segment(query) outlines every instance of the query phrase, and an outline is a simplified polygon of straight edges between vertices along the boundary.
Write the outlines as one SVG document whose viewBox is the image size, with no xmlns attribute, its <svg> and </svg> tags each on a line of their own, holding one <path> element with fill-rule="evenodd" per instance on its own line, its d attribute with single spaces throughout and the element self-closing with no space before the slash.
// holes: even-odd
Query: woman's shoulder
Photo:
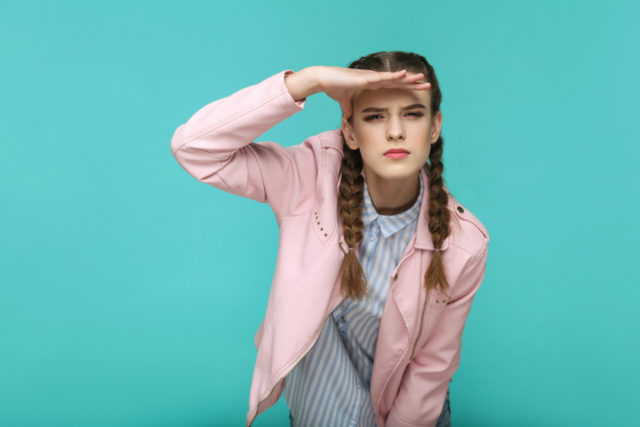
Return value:
<svg viewBox="0 0 640 427">
<path fill-rule="evenodd" d="M 328 171 L 334 176 L 338 176 L 340 172 L 343 154 L 343 147 L 344 141 L 341 128 L 337 128 L 321 132 L 307 139 L 317 146 L 315 148 L 320 154 L 318 160 L 320 169 L 323 170 Z"/>
<path fill-rule="evenodd" d="M 319 142 L 323 148 L 333 148 L 337 149 L 342 153 L 343 145 L 343 141 L 342 130 L 339 128 L 325 131 L 315 135 L 314 136 L 318 138 Z"/>
<path fill-rule="evenodd" d="M 341 129 L 333 129 L 331 130 L 327 130 L 307 137 L 301 142 L 295 145 L 288 147 L 289 150 L 297 150 L 302 149 L 305 147 L 310 148 L 310 154 L 319 162 L 324 153 L 324 149 L 331 148 L 336 149 L 340 156 L 342 156 L 342 152 L 343 142 Z M 261 142 L 258 144 L 275 144 L 272 142 Z"/>
<path fill-rule="evenodd" d="M 449 193 L 448 194 L 449 200 L 448 207 L 452 214 L 452 219 L 454 224 L 451 231 L 456 245 L 461 247 L 468 252 L 475 256 L 480 254 L 488 243 L 490 239 L 489 234 L 487 229 L 480 219 L 465 205 Z"/>
</svg>

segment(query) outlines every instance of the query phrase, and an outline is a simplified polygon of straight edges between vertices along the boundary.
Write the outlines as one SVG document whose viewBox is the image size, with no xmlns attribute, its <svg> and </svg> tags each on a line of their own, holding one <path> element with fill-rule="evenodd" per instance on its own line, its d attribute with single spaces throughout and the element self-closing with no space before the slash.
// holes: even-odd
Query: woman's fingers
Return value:
<svg viewBox="0 0 640 427">
<path fill-rule="evenodd" d="M 430 87 L 430 83 L 426 82 L 418 82 L 425 77 L 423 73 L 419 73 L 412 75 L 407 75 L 405 69 L 398 72 L 376 72 L 372 79 L 367 81 L 367 85 L 373 88 L 380 87 L 398 88 L 419 89 L 426 89 Z"/>
<path fill-rule="evenodd" d="M 423 90 L 430 89 L 431 85 L 427 82 L 415 83 L 409 83 L 387 82 L 379 82 L 381 83 L 372 84 L 364 89 L 371 89 L 373 90 L 381 88 L 393 88 L 413 90 Z"/>
<path fill-rule="evenodd" d="M 407 70 L 402 70 L 398 72 L 384 73 L 378 73 L 378 77 L 381 79 L 389 78 L 387 79 L 405 79 L 408 81 L 415 81 L 420 79 L 424 77 L 424 73 L 419 73 L 411 75 L 407 75 Z"/>
<path fill-rule="evenodd" d="M 431 85 L 429 84 L 431 83 L 421 83 L 403 84 L 399 84 L 387 83 L 389 84 L 385 84 L 381 85 L 381 87 L 388 88 L 398 88 L 405 89 L 418 90 L 429 89 Z"/>
<path fill-rule="evenodd" d="M 406 70 L 402 70 L 397 72 L 374 72 L 373 77 L 370 81 L 374 82 L 375 81 L 379 82 L 387 80 L 398 80 L 406 78 Z"/>
</svg>

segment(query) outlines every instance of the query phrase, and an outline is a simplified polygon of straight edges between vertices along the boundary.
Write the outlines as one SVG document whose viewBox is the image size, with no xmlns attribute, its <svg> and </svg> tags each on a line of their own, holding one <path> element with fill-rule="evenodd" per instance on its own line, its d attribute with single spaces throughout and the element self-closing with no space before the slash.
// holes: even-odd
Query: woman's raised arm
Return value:
<svg viewBox="0 0 640 427">
<path fill-rule="evenodd" d="M 310 67 L 295 73 L 291 70 L 284 70 L 256 84 L 241 89 L 226 97 L 213 101 L 199 110 L 175 131 L 171 141 L 171 152 L 182 168 L 199 181 L 233 194 L 270 204 L 277 217 L 296 214 L 313 195 L 317 174 L 317 168 L 313 147 L 306 141 L 302 144 L 286 147 L 272 141 L 258 142 L 253 141 L 281 121 L 304 109 L 307 96 L 317 90 L 317 85 L 313 83 L 314 67 Z"/>
<path fill-rule="evenodd" d="M 332 66 L 311 66 L 296 72 L 284 70 L 256 84 L 244 88 L 204 106 L 176 130 L 171 141 L 172 153 L 178 162 L 187 172 L 198 180 L 227 192 L 265 203 L 269 203 L 277 217 L 302 213 L 314 196 L 318 171 L 316 153 L 308 139 L 301 144 L 285 147 L 273 141 L 257 142 L 253 141 L 281 121 L 303 109 L 309 95 L 322 91 L 339 103 L 344 116 L 348 118 L 352 113 L 351 98 L 358 90 L 390 87 L 412 89 L 429 89 L 429 83 L 421 83 L 422 74 L 408 76 L 405 70 L 397 72 L 380 72 Z"/>
</svg>

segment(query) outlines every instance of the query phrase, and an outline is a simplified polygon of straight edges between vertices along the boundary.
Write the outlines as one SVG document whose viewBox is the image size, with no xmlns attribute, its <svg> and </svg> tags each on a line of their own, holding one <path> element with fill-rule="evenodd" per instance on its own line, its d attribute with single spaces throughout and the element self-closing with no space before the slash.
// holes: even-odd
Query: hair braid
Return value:
<svg viewBox="0 0 640 427">
<path fill-rule="evenodd" d="M 349 248 L 342 269 L 341 289 L 344 296 L 356 299 L 366 296 L 368 287 L 366 281 L 366 277 L 355 250 L 356 245 L 363 240 L 363 223 L 361 219 L 362 205 L 364 198 L 364 178 L 361 174 L 363 167 L 363 162 L 359 150 L 351 150 L 345 142 L 343 146 L 342 175 L 339 187 L 339 211 L 344 227 L 344 238 Z"/>
<path fill-rule="evenodd" d="M 443 144 L 443 139 L 441 135 L 436 142 L 431 147 L 429 156 L 430 166 L 426 167 L 429 185 L 429 194 L 427 218 L 429 231 L 432 237 L 432 241 L 435 249 L 432 260 L 426 271 L 424 279 L 425 287 L 427 290 L 435 288 L 439 282 L 441 291 L 446 292 L 449 286 L 446 276 L 444 273 L 444 267 L 442 262 L 440 248 L 444 240 L 450 233 L 450 213 L 447 206 L 448 202 L 448 194 L 444 188 L 442 175 L 444 167 L 442 162 Z"/>
</svg>

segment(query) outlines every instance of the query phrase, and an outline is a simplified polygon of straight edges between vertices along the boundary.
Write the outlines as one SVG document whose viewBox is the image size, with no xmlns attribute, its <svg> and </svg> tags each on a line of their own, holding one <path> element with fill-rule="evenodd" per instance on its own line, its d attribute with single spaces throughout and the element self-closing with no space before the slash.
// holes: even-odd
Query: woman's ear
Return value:
<svg viewBox="0 0 640 427">
<path fill-rule="evenodd" d="M 353 150 L 355 150 L 359 148 L 354 136 L 352 127 L 346 118 L 343 117 L 341 127 L 343 135 L 348 146 Z"/>
<path fill-rule="evenodd" d="M 431 143 L 432 144 L 436 143 L 440 135 L 441 131 L 442 121 L 443 119 L 441 111 L 438 111 L 432 120 Z"/>
</svg>

